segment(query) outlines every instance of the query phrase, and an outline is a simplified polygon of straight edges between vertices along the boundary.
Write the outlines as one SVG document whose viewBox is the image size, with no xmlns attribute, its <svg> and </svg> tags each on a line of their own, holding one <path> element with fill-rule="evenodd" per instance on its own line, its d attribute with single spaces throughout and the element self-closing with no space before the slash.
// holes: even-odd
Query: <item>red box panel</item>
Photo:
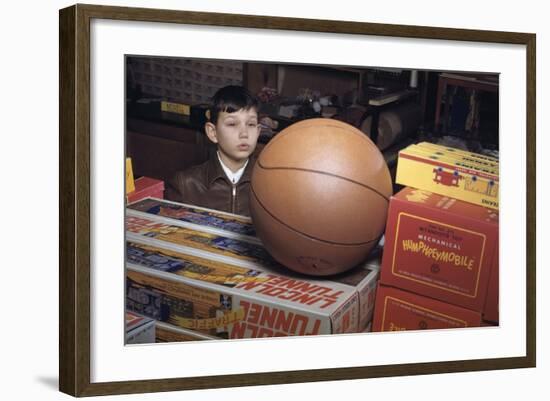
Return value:
<svg viewBox="0 0 550 401">
<path fill-rule="evenodd" d="M 373 331 L 391 331 L 437 329 L 452 328 L 477 327 L 481 326 L 481 317 L 480 313 L 409 292 L 385 286 L 379 285 L 376 298 L 373 326 Z"/>
<path fill-rule="evenodd" d="M 481 312 L 485 307 L 489 280 L 494 262 L 493 257 L 498 257 L 498 211 L 429 192 L 410 188 L 406 188 L 391 198 L 385 235 L 385 244 L 381 272 L 381 283 Z"/>
</svg>

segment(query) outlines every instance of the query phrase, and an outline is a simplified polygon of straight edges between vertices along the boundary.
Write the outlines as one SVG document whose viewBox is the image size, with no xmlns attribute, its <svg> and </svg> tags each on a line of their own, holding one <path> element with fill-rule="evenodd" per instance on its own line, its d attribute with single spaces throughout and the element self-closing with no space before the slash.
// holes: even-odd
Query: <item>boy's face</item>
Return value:
<svg viewBox="0 0 550 401">
<path fill-rule="evenodd" d="M 230 168 L 238 168 L 245 162 L 255 149 L 260 130 L 260 126 L 258 120 L 257 112 L 253 107 L 247 110 L 241 109 L 233 113 L 223 112 L 219 112 L 217 121 L 215 125 L 209 122 L 205 126 L 207 135 L 211 141 L 217 144 L 219 152 L 223 162 Z"/>
</svg>

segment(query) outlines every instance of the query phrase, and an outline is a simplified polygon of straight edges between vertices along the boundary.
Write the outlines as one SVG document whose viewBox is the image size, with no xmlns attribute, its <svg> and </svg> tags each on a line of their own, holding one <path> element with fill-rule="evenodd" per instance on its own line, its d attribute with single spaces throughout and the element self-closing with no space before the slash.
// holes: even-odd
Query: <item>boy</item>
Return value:
<svg viewBox="0 0 550 401">
<path fill-rule="evenodd" d="M 171 200 L 243 215 L 249 216 L 249 196 L 251 172 L 254 164 L 249 158 L 255 149 L 260 130 L 260 126 L 258 122 L 258 102 L 247 90 L 240 86 L 227 86 L 218 90 L 213 97 L 209 120 L 205 125 L 205 133 L 211 141 L 217 144 L 217 155 L 201 165 L 194 166 L 184 171 L 177 172 L 168 185 L 166 196 Z"/>
</svg>

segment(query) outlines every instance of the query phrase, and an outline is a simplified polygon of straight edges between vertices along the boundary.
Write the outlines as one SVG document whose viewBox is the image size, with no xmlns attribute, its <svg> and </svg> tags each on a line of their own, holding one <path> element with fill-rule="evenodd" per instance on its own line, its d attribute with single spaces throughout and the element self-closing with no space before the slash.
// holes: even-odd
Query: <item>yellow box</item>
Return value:
<svg viewBox="0 0 550 401">
<path fill-rule="evenodd" d="M 485 173 L 497 176 L 499 175 L 499 167 L 498 163 L 496 164 L 472 157 L 468 154 L 455 152 L 422 146 L 415 145 L 411 145 L 406 148 L 407 153 L 426 157 L 433 160 L 437 160 L 469 169 L 478 170 Z"/>
<path fill-rule="evenodd" d="M 166 112 L 170 112 L 187 116 L 190 115 L 190 106 L 185 104 L 176 103 L 164 101 L 162 101 L 161 104 L 161 111 Z"/>
<path fill-rule="evenodd" d="M 440 145 L 427 142 L 421 142 L 415 145 L 424 148 L 456 155 L 456 157 L 463 157 L 470 158 L 474 160 L 487 166 L 498 168 L 499 166 L 499 159 L 497 158 L 485 155 L 447 146 Z"/>
<path fill-rule="evenodd" d="M 135 189 L 135 185 L 131 158 L 126 158 L 126 194 L 127 194 L 134 191 Z"/>
<path fill-rule="evenodd" d="M 478 167 L 474 162 L 469 164 L 450 157 L 438 158 L 419 150 L 412 145 L 399 152 L 396 176 L 396 183 L 418 189 L 432 192 L 498 210 L 499 204 L 499 174 L 490 173 L 490 169 Z"/>
</svg>

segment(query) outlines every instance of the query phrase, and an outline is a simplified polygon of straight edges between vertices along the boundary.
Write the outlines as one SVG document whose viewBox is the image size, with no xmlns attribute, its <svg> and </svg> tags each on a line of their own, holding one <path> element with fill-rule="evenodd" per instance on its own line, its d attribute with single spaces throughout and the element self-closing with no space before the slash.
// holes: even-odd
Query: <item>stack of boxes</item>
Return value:
<svg viewBox="0 0 550 401">
<path fill-rule="evenodd" d="M 318 280 L 292 273 L 271 258 L 259 241 L 249 218 L 154 198 L 147 198 L 127 206 L 126 218 L 126 310 L 156 320 L 156 342 L 217 339 L 249 338 L 363 332 L 372 320 L 374 306 L 374 297 L 380 269 L 380 256 L 376 255 L 358 268 L 328 280 Z"/>
<path fill-rule="evenodd" d="M 498 159 L 428 143 L 420 143 L 406 148 L 400 152 L 396 177 L 396 182 L 406 187 L 391 198 L 385 235 L 385 242 L 379 286 L 376 297 L 373 331 L 413 330 L 478 326 L 488 324 L 498 324 L 498 265 L 499 261 L 498 230 Z"/>
</svg>

